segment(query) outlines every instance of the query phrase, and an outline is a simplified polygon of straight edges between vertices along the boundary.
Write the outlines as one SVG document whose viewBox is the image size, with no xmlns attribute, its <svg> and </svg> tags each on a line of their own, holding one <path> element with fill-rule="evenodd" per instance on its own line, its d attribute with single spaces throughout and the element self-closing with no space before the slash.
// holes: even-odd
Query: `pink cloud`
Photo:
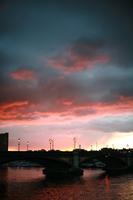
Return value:
<svg viewBox="0 0 133 200">
<path fill-rule="evenodd" d="M 36 76 L 35 72 L 33 70 L 27 69 L 18 69 L 15 71 L 10 73 L 10 75 L 13 79 L 20 80 L 34 80 Z"/>
<path fill-rule="evenodd" d="M 32 111 L 29 110 L 30 106 L 29 102 L 27 101 L 17 101 L 15 102 L 8 102 L 0 104 L 0 121 L 18 121 L 25 120 L 34 119 L 34 117 Z"/>
<path fill-rule="evenodd" d="M 57 98 L 57 100 L 53 102 L 49 102 L 49 104 L 41 103 L 32 103 L 25 101 L 16 102 L 1 104 L 0 107 L 0 121 L 14 121 L 33 120 L 41 118 L 45 118 L 53 116 L 75 117 L 84 117 L 88 116 L 94 118 L 98 116 L 114 115 L 122 113 L 133 112 L 133 100 L 132 98 L 120 97 L 117 101 L 113 103 L 109 103 L 97 102 L 96 103 L 92 102 L 84 102 L 80 103 L 70 99 L 71 98 L 67 99 Z"/>
</svg>

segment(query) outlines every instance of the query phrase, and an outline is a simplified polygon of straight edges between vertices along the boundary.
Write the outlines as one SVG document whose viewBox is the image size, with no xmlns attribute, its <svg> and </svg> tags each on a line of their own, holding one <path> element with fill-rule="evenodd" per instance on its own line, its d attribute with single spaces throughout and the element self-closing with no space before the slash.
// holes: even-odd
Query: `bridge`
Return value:
<svg viewBox="0 0 133 200">
<path fill-rule="evenodd" d="M 7 163 L 9 163 L 15 161 L 28 161 L 32 163 L 36 163 L 39 164 L 46 169 L 56 170 L 60 171 L 64 170 L 69 170 L 73 168 L 78 168 L 82 167 L 84 163 L 92 162 L 96 159 L 106 164 L 106 166 L 111 167 L 117 167 L 115 168 L 122 167 L 128 167 L 133 166 L 133 153 L 127 152 L 125 153 L 117 151 L 90 151 L 78 150 L 78 149 L 71 152 L 53 151 L 47 151 L 49 152 L 42 151 L 38 151 L 34 152 L 30 151 L 24 152 L 0 152 L 0 165 Z"/>
</svg>

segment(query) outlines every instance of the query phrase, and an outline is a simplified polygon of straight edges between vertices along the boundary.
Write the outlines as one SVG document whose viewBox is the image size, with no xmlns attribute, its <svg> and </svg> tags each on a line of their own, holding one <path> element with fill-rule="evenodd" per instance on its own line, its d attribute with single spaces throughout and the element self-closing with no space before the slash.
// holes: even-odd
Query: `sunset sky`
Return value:
<svg viewBox="0 0 133 200">
<path fill-rule="evenodd" d="M 29 148 L 33 150 L 38 149 L 49 149 L 49 138 L 53 139 L 55 143 L 55 149 L 65 150 L 69 150 L 73 148 L 73 138 L 76 137 L 77 145 L 81 144 L 81 147 L 87 149 L 96 148 L 96 142 L 98 148 L 107 147 L 123 148 L 128 146 L 133 148 L 133 22 L 132 1 L 128 0 L 62 0 L 5 0 L 0 2 L 0 22 L 1 26 L 0 37 L 0 132 L 9 132 L 10 142 L 10 150 L 17 150 L 17 142 L 19 137 L 21 140 L 21 150 L 26 150 L 26 144 L 29 140 Z"/>
</svg>

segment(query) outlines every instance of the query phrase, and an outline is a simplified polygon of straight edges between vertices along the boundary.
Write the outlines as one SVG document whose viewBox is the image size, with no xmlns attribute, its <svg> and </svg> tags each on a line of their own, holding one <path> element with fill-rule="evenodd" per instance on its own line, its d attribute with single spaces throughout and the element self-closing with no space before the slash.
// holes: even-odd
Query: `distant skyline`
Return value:
<svg viewBox="0 0 133 200">
<path fill-rule="evenodd" d="M 119 148 L 133 147 L 133 24 L 132 1 L 116 0 L 109 1 L 103 0 L 47 0 L 43 1 L 39 0 L 6 0 L 0 2 L 1 27 L 0 36 L 0 132 L 9 132 L 10 144 L 9 150 L 17 150 L 17 146 L 18 138 L 21 138 L 21 149 L 26 150 L 27 141 L 29 141 L 29 150 L 49 149 L 49 139 L 52 138 L 55 142 L 55 149 L 66 150 L 71 150 L 73 147 L 73 138 L 76 137 L 77 145 L 89 150 L 92 144 L 94 149 L 97 142 L 98 148 L 109 146 Z"/>
</svg>

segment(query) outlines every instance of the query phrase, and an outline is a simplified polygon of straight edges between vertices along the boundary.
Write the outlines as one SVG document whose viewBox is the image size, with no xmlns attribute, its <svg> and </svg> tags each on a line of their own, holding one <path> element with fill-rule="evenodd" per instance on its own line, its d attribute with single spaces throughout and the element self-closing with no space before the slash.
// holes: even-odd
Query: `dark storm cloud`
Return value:
<svg viewBox="0 0 133 200">
<path fill-rule="evenodd" d="M 96 58 L 94 57 L 98 54 L 97 53 L 99 50 L 100 49 L 104 47 L 104 41 L 98 40 L 98 39 L 96 40 L 88 38 L 81 38 L 79 39 L 73 43 L 72 48 L 71 46 L 70 50 L 72 53 L 77 55 L 78 56 L 83 56 L 84 58 L 88 57 L 86 58 L 90 57 L 88 58 L 91 59 Z"/>
<path fill-rule="evenodd" d="M 107 41 L 109 48 L 111 52 L 110 52 L 113 59 L 112 58 L 112 63 L 115 65 L 120 66 L 118 67 L 132 68 L 133 60 L 132 61 L 133 53 L 133 36 L 132 38 L 133 29 L 132 22 L 133 18 L 132 5 L 133 7 L 132 1 L 128 0 L 130 1 L 116 1 L 109 4 L 108 11 L 109 11 L 106 17 L 105 22 L 110 24 L 107 27 L 107 30 L 105 31 L 107 34 L 105 37 Z"/>
<path fill-rule="evenodd" d="M 1 38 L 3 38 L 7 35 L 8 37 L 10 34 L 14 34 L 17 30 L 18 32 L 18 27 L 16 22 L 16 18 L 15 18 L 13 13 L 11 12 L 10 11 L 10 6 L 13 4 L 17 3 L 17 0 L 16 2 L 12 0 L 11 1 L 7 0 L 1 0 L 0 3 L 0 24 L 1 28 L 0 32 Z"/>
<path fill-rule="evenodd" d="M 111 96 L 117 99 L 117 97 L 119 98 L 120 96 L 129 97 L 133 97 L 133 81 L 132 83 L 133 77 L 133 70 L 132 68 L 127 70 L 128 69 L 123 69 L 111 68 L 107 70 L 103 69 L 105 71 L 101 77 L 97 77 L 97 89 L 102 92 L 101 90 L 108 91 L 110 98 L 110 100 L 114 100 L 111 97 Z"/>
<path fill-rule="evenodd" d="M 0 88 L 1 92 L 2 92 L 4 88 L 10 86 L 10 84 L 12 85 L 11 81 L 9 79 L 9 75 L 7 75 L 11 72 L 9 71 L 12 70 L 12 63 L 15 63 L 16 62 L 16 58 L 15 57 L 11 55 L 7 52 L 3 50 L 0 50 Z"/>
<path fill-rule="evenodd" d="M 121 96 L 131 98 L 133 94 L 133 60 L 132 15 L 130 1 L 69 1 L 36 1 L 23 1 L 5 1 L 2 10 L 2 34 L 1 45 L 2 53 L 0 59 L 0 89 L 1 87 L 0 100 L 1 104 L 10 102 L 27 101 L 32 108 L 28 109 L 31 113 L 33 110 L 42 111 L 61 112 L 77 107 L 99 102 L 112 104 L 118 102 Z M 92 114 L 97 111 L 89 109 L 87 111 L 83 108 L 82 110 L 78 109 L 74 111 L 76 115 L 83 115 Z M 74 73 L 64 74 L 63 71 L 72 72 Z M 50 67 L 49 61 L 51 61 L 54 68 Z M 57 70 L 56 66 L 63 70 L 61 71 Z"/>
<path fill-rule="evenodd" d="M 12 56 L 7 52 L 1 49 L 0 52 L 0 67 L 1 65 L 0 70 L 2 71 L 6 71 L 6 69 L 8 69 L 10 65 L 10 63 L 14 62 L 15 60 L 16 59 L 12 57 L 14 56 Z"/>
<path fill-rule="evenodd" d="M 4 6 L 2 13 L 5 16 L 1 18 L 3 21 L 4 26 L 6 26 L 8 30 L 6 35 L 11 37 L 11 41 L 15 43 L 24 43 L 27 47 L 27 44 L 38 51 L 42 53 L 42 51 L 49 53 L 52 49 L 56 49 L 56 51 L 64 44 L 66 45 L 77 38 L 82 37 L 87 37 L 93 40 L 99 38 L 102 40 L 106 41 L 110 55 L 113 59 L 112 58 L 112 63 L 120 66 L 127 67 L 131 67 L 132 63 L 133 42 L 132 35 L 133 30 L 132 21 L 133 16 L 132 11 L 132 2 L 129 0 L 125 2 L 124 0 L 114 1 L 107 1 L 103 0 L 99 1 L 87 1 L 83 0 L 77 1 L 72 0 L 71 2 L 63 0 L 64 1 L 32 1 L 15 1 L 5 1 Z"/>
<path fill-rule="evenodd" d="M 72 44 L 71 45 L 65 52 L 59 55 L 49 59 L 49 64 L 54 67 L 61 69 L 67 72 L 73 72 L 80 71 L 84 70 L 88 68 L 91 68 L 98 64 L 103 64 L 108 62 L 110 58 L 109 57 L 107 54 L 108 53 L 103 53 L 104 42 L 97 39 L 94 40 L 92 37 L 92 39 L 86 38 L 80 38 Z"/>
</svg>

